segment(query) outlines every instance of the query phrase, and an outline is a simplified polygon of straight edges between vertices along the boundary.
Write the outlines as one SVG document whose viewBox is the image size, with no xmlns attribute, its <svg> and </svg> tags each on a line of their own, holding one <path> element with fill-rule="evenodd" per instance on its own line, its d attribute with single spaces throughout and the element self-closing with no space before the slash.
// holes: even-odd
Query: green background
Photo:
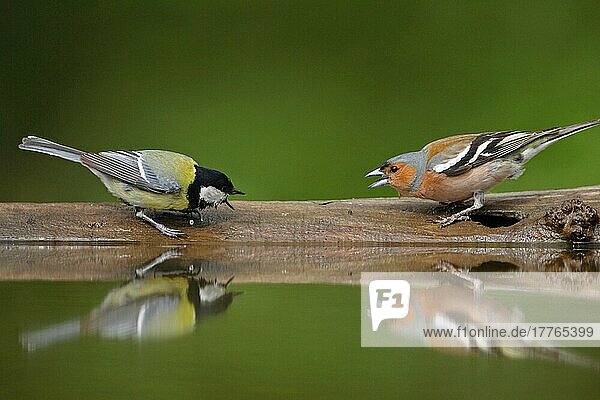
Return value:
<svg viewBox="0 0 600 400">
<path fill-rule="evenodd" d="M 369 189 L 363 175 L 393 155 L 415 150 L 434 139 L 457 133 L 512 129 L 538 129 L 600 117 L 600 10 L 597 0 L 529 2 L 464 2 L 459 6 L 433 1 L 397 2 L 308 1 L 298 2 L 111 2 L 11 3 L 3 5 L 2 64 L 0 162 L 0 201 L 107 201 L 112 199 L 95 177 L 79 165 L 17 150 L 20 137 L 34 133 L 84 150 L 160 148 L 187 153 L 203 165 L 225 171 L 249 199 L 320 199 L 395 195 L 391 188 Z M 520 180 L 499 186 L 502 191 L 568 187 L 599 184 L 600 128 L 561 141 L 534 159 Z"/>
</svg>

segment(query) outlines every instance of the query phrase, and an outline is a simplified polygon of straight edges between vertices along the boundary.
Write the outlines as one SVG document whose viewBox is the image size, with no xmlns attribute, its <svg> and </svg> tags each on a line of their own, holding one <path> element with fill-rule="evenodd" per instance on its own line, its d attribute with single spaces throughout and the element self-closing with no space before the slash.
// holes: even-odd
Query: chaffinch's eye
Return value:
<svg viewBox="0 0 600 400">
<path fill-rule="evenodd" d="M 393 173 L 397 172 L 399 168 L 396 166 L 392 166 L 390 169 L 391 172 Z"/>
</svg>

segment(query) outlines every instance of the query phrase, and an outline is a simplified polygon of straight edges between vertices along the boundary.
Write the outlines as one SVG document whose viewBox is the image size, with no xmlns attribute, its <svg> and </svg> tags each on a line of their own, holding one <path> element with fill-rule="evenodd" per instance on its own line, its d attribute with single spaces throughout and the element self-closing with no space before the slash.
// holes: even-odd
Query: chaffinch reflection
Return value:
<svg viewBox="0 0 600 400">
<path fill-rule="evenodd" d="M 415 346 L 422 346 L 434 348 L 439 351 L 459 353 L 474 353 L 495 354 L 514 359 L 537 359 L 548 360 L 600 370 L 600 361 L 565 348 L 554 347 L 540 339 L 538 347 L 529 347 L 523 346 L 525 339 L 520 343 L 514 340 L 485 337 L 481 335 L 472 336 L 464 334 L 460 335 L 455 333 L 466 327 L 480 327 L 506 323 L 518 324 L 524 320 L 524 316 L 518 307 L 508 307 L 499 300 L 484 294 L 484 283 L 477 278 L 477 274 L 469 274 L 452 267 L 447 269 L 450 273 L 436 283 L 432 282 L 425 287 L 411 287 L 410 308 L 406 317 L 401 319 L 387 319 L 381 322 L 380 328 L 404 342 L 411 343 Z M 525 285 L 517 289 L 504 288 L 512 294 L 527 295 L 528 291 Z M 424 335 L 425 331 L 453 332 L 452 335 Z M 529 289 L 531 294 L 536 291 Z"/>
</svg>

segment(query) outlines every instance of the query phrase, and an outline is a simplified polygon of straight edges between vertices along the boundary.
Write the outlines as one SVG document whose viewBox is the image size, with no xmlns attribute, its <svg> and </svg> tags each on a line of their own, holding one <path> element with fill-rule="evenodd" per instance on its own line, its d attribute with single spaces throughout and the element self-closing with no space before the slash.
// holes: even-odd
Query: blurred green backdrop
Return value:
<svg viewBox="0 0 600 400">
<path fill-rule="evenodd" d="M 369 189 L 363 175 L 391 156 L 418 149 L 433 139 L 456 133 L 511 129 L 538 129 L 600 117 L 600 8 L 597 1 L 543 1 L 465 2 L 458 6 L 435 1 L 389 2 L 322 1 L 207 2 L 75 2 L 10 2 L 3 5 L 4 24 L 1 103 L 0 201 L 105 201 L 114 199 L 86 168 L 50 157 L 19 151 L 16 146 L 22 135 L 35 134 L 86 150 L 159 148 L 185 152 L 203 165 L 226 171 L 236 185 L 248 193 L 247 199 L 320 199 L 395 195 L 390 188 Z M 599 184 L 600 128 L 566 139 L 535 158 L 519 181 L 504 183 L 498 190 L 523 190 Z"/>
</svg>

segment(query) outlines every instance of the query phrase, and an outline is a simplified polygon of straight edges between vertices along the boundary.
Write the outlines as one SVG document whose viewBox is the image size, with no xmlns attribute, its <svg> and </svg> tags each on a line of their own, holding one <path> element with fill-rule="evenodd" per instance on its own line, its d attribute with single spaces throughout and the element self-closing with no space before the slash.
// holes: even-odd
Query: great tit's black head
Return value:
<svg viewBox="0 0 600 400">
<path fill-rule="evenodd" d="M 207 280 L 202 277 L 191 277 L 188 281 L 188 298 L 192 303 L 196 311 L 197 319 L 203 319 L 222 312 L 226 310 L 232 302 L 235 296 L 241 294 L 241 292 L 233 291 L 228 291 L 228 286 L 234 278 L 232 277 L 226 282 L 218 282 L 215 280 Z"/>
<path fill-rule="evenodd" d="M 188 189 L 188 197 L 191 208 L 204 208 L 210 206 L 216 207 L 221 204 L 224 203 L 233 209 L 232 205 L 227 201 L 229 195 L 240 194 L 244 194 L 243 192 L 235 188 L 230 179 L 223 173 L 219 171 L 199 166 L 195 166 L 196 171 L 195 175 L 195 179 Z"/>
</svg>

